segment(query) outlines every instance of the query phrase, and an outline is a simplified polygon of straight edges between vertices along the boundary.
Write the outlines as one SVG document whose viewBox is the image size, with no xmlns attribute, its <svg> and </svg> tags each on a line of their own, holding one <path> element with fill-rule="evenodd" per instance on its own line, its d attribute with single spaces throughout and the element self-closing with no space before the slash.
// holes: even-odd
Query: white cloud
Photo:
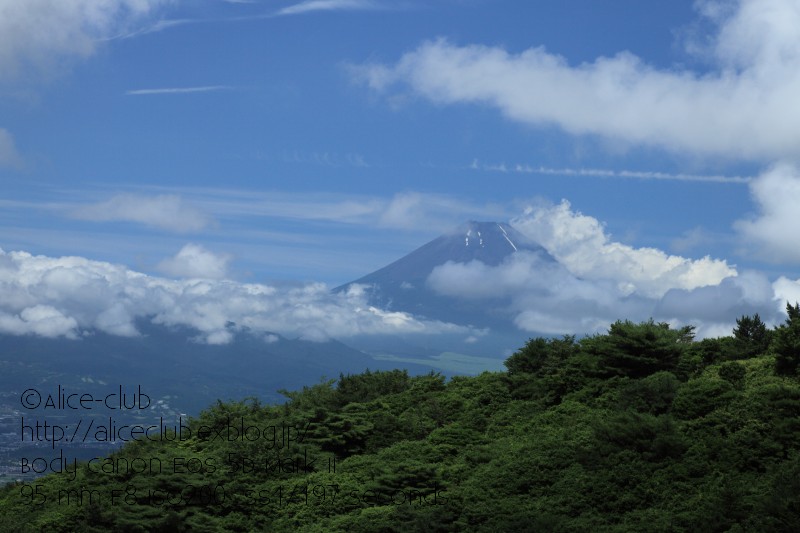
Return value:
<svg viewBox="0 0 800 533">
<path fill-rule="evenodd" d="M 65 60 L 85 58 L 93 54 L 100 43 L 104 40 L 131 29 L 133 25 L 153 14 L 163 5 L 173 0 L 24 0 L 0 0 L 0 81 L 18 78 L 29 74 L 49 76 L 53 70 L 62 66 Z"/>
<path fill-rule="evenodd" d="M 150 319 L 159 324 L 188 326 L 199 331 L 202 340 L 212 343 L 229 342 L 235 332 L 243 328 L 266 335 L 265 342 L 275 340 L 268 335 L 273 332 L 316 340 L 365 334 L 471 332 L 469 328 L 433 321 L 422 321 L 407 313 L 390 312 L 368 306 L 365 292 L 356 287 L 346 293 L 334 294 L 323 284 L 313 284 L 297 287 L 281 288 L 260 284 L 244 284 L 229 280 L 193 279 L 173 280 L 151 276 L 130 270 L 123 266 L 76 257 L 55 258 L 0 250 L 0 331 L 6 333 L 77 337 L 82 331 L 94 328 L 116 335 L 136 335 L 136 318 Z"/>
<path fill-rule="evenodd" d="M 563 199 L 560 205 L 527 209 L 524 215 L 510 221 L 514 227 L 540 244 L 573 274 L 585 280 L 605 280 L 615 282 L 624 293 L 637 293 L 647 297 L 659 297 L 672 288 L 692 289 L 708 285 L 715 285 L 725 278 L 736 275 L 736 271 L 723 260 L 715 260 L 708 257 L 694 260 L 668 254 L 653 248 L 636 248 L 610 240 L 599 220 L 571 210 L 570 203 Z"/>
<path fill-rule="evenodd" d="M 769 262 L 783 262 L 800 264 L 800 188 L 800 171 L 796 166 L 784 163 L 776 165 L 764 173 L 750 184 L 751 194 L 760 212 L 754 219 L 737 221 L 734 226 L 750 246 L 756 249 L 759 259 Z"/>
<path fill-rule="evenodd" d="M 22 158 L 17 149 L 13 136 L 6 130 L 0 127 L 0 167 L 4 166 L 19 167 L 22 163 Z"/>
<path fill-rule="evenodd" d="M 772 284 L 775 289 L 776 299 L 779 303 L 781 310 L 784 310 L 787 302 L 793 305 L 800 302 L 800 279 L 792 280 L 782 276 Z"/>
<path fill-rule="evenodd" d="M 691 317 L 702 322 L 732 321 L 744 314 L 752 314 L 756 312 L 769 319 L 776 318 L 781 309 L 775 302 L 777 295 L 777 288 L 761 273 L 749 271 L 741 273 L 737 276 L 724 279 L 718 284 L 695 288 L 691 290 L 677 288 L 669 290 L 660 300 L 655 310 L 656 315 L 667 319 Z"/>
<path fill-rule="evenodd" d="M 426 42 L 391 66 L 376 64 L 354 68 L 356 76 L 378 91 L 400 84 L 435 103 L 449 104 L 469 102 L 491 105 L 513 120 L 534 125 L 555 125 L 572 134 L 593 134 L 627 142 L 660 147 L 679 152 L 754 159 L 800 157 L 800 107 L 796 105 L 796 95 L 800 93 L 800 5 L 794 0 L 739 0 L 727 11 L 709 9 L 719 3 L 710 1 L 697 2 L 703 14 L 713 17 L 716 31 L 705 51 L 713 66 L 710 72 L 693 72 L 677 68 L 658 70 L 627 51 L 611 57 L 598 57 L 594 62 L 575 65 L 539 46 L 515 55 L 501 48 L 477 45 L 458 46 L 443 40 Z"/>
<path fill-rule="evenodd" d="M 94 221 L 124 221 L 141 223 L 150 226 L 174 232 L 182 233 L 199 231 L 207 227 L 212 222 L 202 211 L 185 203 L 179 195 L 163 195 L 149 196 L 134 194 L 119 194 L 104 202 L 83 206 L 72 211 L 71 215 L 75 218 Z"/>
<path fill-rule="evenodd" d="M 651 318 L 676 324 L 692 324 L 698 327 L 698 337 L 730 334 L 737 317 L 758 312 L 769 323 L 782 321 L 782 301 L 790 294 L 800 294 L 800 285 L 783 279 L 772 283 L 762 274 L 748 271 L 740 273 L 723 261 L 707 258 L 696 260 L 670 255 L 653 248 L 636 248 L 613 241 L 596 219 L 573 211 L 565 200 L 559 205 L 531 209 L 512 223 L 514 227 L 542 245 L 557 262 L 544 255 L 523 251 L 513 254 L 498 266 L 489 266 L 479 261 L 464 263 L 449 262 L 434 269 L 428 278 L 428 285 L 437 293 L 475 301 L 475 305 L 488 305 L 508 310 L 519 328 L 540 334 L 589 333 L 603 331 L 617 319 L 646 320 Z"/>
<path fill-rule="evenodd" d="M 226 277 L 228 264 L 231 256 L 225 255 L 217 255 L 196 244 L 186 244 L 174 257 L 164 260 L 158 266 L 158 270 L 168 275 L 175 277 L 192 278 L 221 279 Z"/>
<path fill-rule="evenodd" d="M 698 337 L 729 335 L 737 317 L 758 313 L 768 323 L 777 323 L 783 319 L 782 310 L 787 295 L 800 294 L 800 284 L 784 280 L 771 284 L 763 274 L 748 272 L 725 278 L 714 284 L 689 289 L 669 288 L 661 296 L 628 290 L 627 285 L 611 279 L 586 279 L 577 276 L 561 265 L 529 252 L 518 252 L 497 266 L 488 266 L 476 260 L 466 264 L 449 262 L 434 269 L 428 279 L 429 287 L 441 294 L 474 300 L 476 305 L 489 305 L 507 309 L 520 329 L 541 334 L 578 334 L 604 332 L 617 319 L 644 320 L 651 318 L 676 325 L 691 324 L 697 326 Z"/>
<path fill-rule="evenodd" d="M 616 318 L 649 318 L 656 300 L 626 293 L 615 284 L 605 280 L 584 280 L 577 277 L 561 265 L 538 254 L 523 251 L 513 254 L 498 266 L 489 266 L 479 261 L 464 264 L 449 262 L 434 269 L 428 279 L 429 286 L 436 292 L 454 297 L 470 299 L 490 302 L 493 307 L 502 307 L 510 311 L 515 324 L 521 329 L 541 334 L 590 333 L 604 331 Z"/>
<path fill-rule="evenodd" d="M 35 305 L 26 308 L 16 315 L 11 315 L 0 309 L 0 332 L 15 334 L 35 334 L 50 337 L 63 335 L 72 338 L 76 338 L 74 331 L 77 325 L 76 319 L 64 315 L 53 307 L 45 305 Z"/>
<path fill-rule="evenodd" d="M 450 261 L 434 269 L 428 277 L 428 284 L 441 294 L 469 299 L 505 298 L 515 294 L 521 289 L 535 291 L 543 291 L 552 285 L 554 281 L 569 274 L 559 264 L 550 262 L 531 252 L 524 251 L 512 255 L 498 267 L 493 267 L 476 260 L 468 263 L 458 263 Z"/>
<path fill-rule="evenodd" d="M 302 14 L 317 11 L 332 11 L 355 10 L 376 9 L 380 6 L 375 2 L 371 0 L 308 0 L 284 8 L 278 11 L 276 15 L 291 15 Z"/>
</svg>

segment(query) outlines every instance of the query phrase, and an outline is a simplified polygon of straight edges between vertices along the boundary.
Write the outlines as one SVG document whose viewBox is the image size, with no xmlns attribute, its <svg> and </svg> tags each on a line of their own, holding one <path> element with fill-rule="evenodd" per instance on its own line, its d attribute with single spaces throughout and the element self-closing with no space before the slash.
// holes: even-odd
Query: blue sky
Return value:
<svg viewBox="0 0 800 533">
<path fill-rule="evenodd" d="M 537 319 L 550 323 L 548 333 L 573 328 L 601 329 L 615 312 L 705 324 L 707 335 L 726 331 L 738 311 L 753 309 L 777 321 L 786 298 L 798 298 L 800 171 L 800 5 L 790 0 L 640 2 L 636 1 L 384 0 L 73 0 L 61 2 L 0 0 L 0 244 L 7 264 L 0 330 L 72 335 L 90 325 L 131 335 L 130 318 L 145 312 L 177 317 L 173 310 L 140 307 L 126 278 L 186 296 L 188 279 L 204 278 L 211 294 L 227 282 L 229 291 L 252 295 L 255 285 L 280 291 L 283 305 L 297 307 L 286 291 L 304 287 L 316 294 L 379 268 L 467 219 L 510 221 L 543 243 L 597 298 L 588 298 L 593 321 L 547 320 L 518 301 L 519 327 L 530 330 Z M 226 319 L 249 317 L 264 328 L 293 329 L 264 311 L 261 299 L 247 312 L 230 303 L 189 323 L 222 343 Z M 721 312 L 697 311 L 697 301 L 711 302 L 710 290 L 720 299 Z M 378 322 L 411 324 L 415 317 L 377 313 Z M 633 294 L 648 303 L 630 309 L 614 303 Z M 312 301 L 309 316 L 342 302 Z M 105 285 L 96 298 L 84 299 L 92 280 Z M 72 274 L 55 287 L 43 272 Z M 317 335 L 346 335 L 336 323 Z"/>
</svg>

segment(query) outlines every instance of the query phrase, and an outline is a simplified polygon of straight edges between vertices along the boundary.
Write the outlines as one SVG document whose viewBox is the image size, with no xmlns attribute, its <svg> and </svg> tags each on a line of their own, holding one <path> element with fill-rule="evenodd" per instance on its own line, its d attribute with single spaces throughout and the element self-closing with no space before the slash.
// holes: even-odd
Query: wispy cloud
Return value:
<svg viewBox="0 0 800 533">
<path fill-rule="evenodd" d="M 355 153 L 348 153 L 342 154 L 335 152 L 319 152 L 307 153 L 296 150 L 289 152 L 284 152 L 282 157 L 283 161 L 291 163 L 308 163 L 332 167 L 341 167 L 346 166 L 362 168 L 369 168 L 370 166 L 363 155 Z"/>
<path fill-rule="evenodd" d="M 295 15 L 318 11 L 372 10 L 383 7 L 377 2 L 370 0 L 308 0 L 283 8 L 276 12 L 277 16 L 288 15 Z"/>
<path fill-rule="evenodd" d="M 131 194 L 119 194 L 106 201 L 74 208 L 68 212 L 73 218 L 94 221 L 123 221 L 139 223 L 173 232 L 181 233 L 199 231 L 207 227 L 211 222 L 210 218 L 202 211 L 184 201 L 179 195 L 158 195 L 154 196 Z"/>
<path fill-rule="evenodd" d="M 752 177 L 712 175 L 702 175 L 679 173 L 667 173 L 655 171 L 647 171 L 616 170 L 584 168 L 556 168 L 540 166 L 536 167 L 526 164 L 516 164 L 508 165 L 504 163 L 496 164 L 483 164 L 476 159 L 467 167 L 473 170 L 493 172 L 549 175 L 583 177 L 594 177 L 651 180 L 668 180 L 694 182 L 729 183 L 734 184 L 746 184 L 752 181 Z"/>
<path fill-rule="evenodd" d="M 429 231 L 433 229 L 444 231 L 470 218 L 479 219 L 506 220 L 512 213 L 507 206 L 489 203 L 483 204 L 467 201 L 456 196 L 409 191 L 395 194 L 390 197 L 319 192 L 315 193 L 302 192 L 258 191 L 230 189 L 175 188 L 162 190 L 186 199 L 194 205 L 220 219 L 228 217 L 265 217 L 291 220 L 326 221 L 375 227 L 413 229 Z"/>
<path fill-rule="evenodd" d="M 144 95 L 180 94 L 200 93 L 233 90 L 234 87 L 222 85 L 216 85 L 212 86 L 183 87 L 175 88 L 155 88 L 131 90 L 125 92 L 125 95 L 135 96 Z"/>
<path fill-rule="evenodd" d="M 8 249 L 58 255 L 73 254 L 127 264 L 147 273 L 164 272 L 162 261 L 187 243 L 182 236 L 191 235 L 190 241 L 211 250 L 237 258 L 228 272 L 237 279 L 284 279 L 324 281 L 335 286 L 354 279 L 385 265 L 439 234 L 450 230 L 467 220 L 507 220 L 519 211 L 517 205 L 497 204 L 450 195 L 408 192 L 396 195 L 356 194 L 337 192 L 285 191 L 193 186 L 177 187 L 93 183 L 86 187 L 50 189 L 42 186 L 36 197 L 8 194 L 9 198 L 0 198 L 0 244 Z"/>
<path fill-rule="evenodd" d="M 701 227 L 696 227 L 686 231 L 680 236 L 673 239 L 670 244 L 671 248 L 677 252 L 682 253 L 692 250 L 704 249 L 721 242 L 728 244 L 734 244 L 734 237 L 729 234 L 724 234 L 716 232 L 711 232 Z"/>
<path fill-rule="evenodd" d="M 212 22 L 214 19 L 160 19 L 151 24 L 116 34 L 105 40 L 128 39 L 153 33 L 157 33 L 168 29 L 186 25 Z"/>
<path fill-rule="evenodd" d="M 17 149 L 15 141 L 11 133 L 0 127 L 0 167 L 4 166 L 13 167 L 20 167 L 22 164 L 22 158 Z"/>
</svg>

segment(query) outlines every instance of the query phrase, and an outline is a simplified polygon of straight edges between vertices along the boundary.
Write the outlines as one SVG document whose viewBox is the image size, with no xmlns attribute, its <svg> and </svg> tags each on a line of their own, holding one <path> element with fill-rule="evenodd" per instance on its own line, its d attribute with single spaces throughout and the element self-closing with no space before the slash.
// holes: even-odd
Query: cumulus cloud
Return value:
<svg viewBox="0 0 800 533">
<path fill-rule="evenodd" d="M 655 309 L 656 315 L 667 318 L 680 318 L 688 316 L 700 321 L 711 322 L 723 320 L 727 317 L 729 321 L 742 315 L 756 313 L 773 320 L 778 318 L 781 310 L 777 288 L 761 273 L 750 271 L 741 273 L 737 276 L 724 279 L 718 284 L 696 288 L 691 290 L 676 288 L 669 291 L 660 299 Z"/>
<path fill-rule="evenodd" d="M 13 136 L 6 130 L 0 127 L 0 167 L 5 166 L 16 167 L 20 166 L 22 162 L 22 158 L 18 151 Z"/>
<path fill-rule="evenodd" d="M 59 257 L 34 256 L 25 252 L 5 252 L 0 249 L 0 333 L 76 337 L 93 328 L 117 335 L 136 335 L 136 319 L 147 319 L 159 324 L 188 326 L 199 331 L 202 340 L 211 343 L 228 343 L 237 331 L 245 329 L 266 334 L 272 332 L 318 340 L 366 334 L 470 332 L 468 328 L 435 321 L 424 321 L 406 313 L 385 311 L 368 305 L 365 292 L 358 285 L 343 293 L 333 294 L 325 284 L 312 284 L 298 287 L 282 288 L 260 284 L 244 284 L 229 280 L 195 279 L 172 280 L 143 274 L 118 265 L 76 257 Z"/>
<path fill-rule="evenodd" d="M 674 288 L 690 289 L 717 284 L 724 278 L 736 275 L 736 271 L 723 260 L 718 260 L 707 257 L 695 260 L 667 254 L 654 248 L 636 248 L 614 241 L 606 234 L 602 224 L 595 218 L 572 211 L 568 201 L 564 200 L 555 206 L 526 209 L 525 214 L 512 220 L 511 225 L 543 246 L 573 274 L 583 279 L 614 281 L 623 293 L 636 293 L 648 297 L 660 297 L 668 290 Z"/>
<path fill-rule="evenodd" d="M 55 308 L 45 305 L 35 305 L 24 309 L 18 314 L 14 315 L 8 314 L 0 310 L 0 332 L 18 334 L 35 334 L 49 337 L 62 335 L 76 339 L 75 330 L 77 323 L 74 318 L 65 316 Z"/>
<path fill-rule="evenodd" d="M 776 297 L 781 303 L 782 307 L 787 302 L 793 304 L 800 302 L 800 279 L 795 280 L 791 280 L 781 275 L 774 283 Z"/>
<path fill-rule="evenodd" d="M 770 262 L 800 263 L 800 209 L 800 170 L 794 165 L 783 163 L 773 167 L 750 183 L 751 194 L 760 212 L 754 218 L 737 221 L 734 226 L 744 238 L 747 244 L 756 249 L 759 259 Z"/>
<path fill-rule="evenodd" d="M 521 329 L 542 334 L 589 333 L 603 330 L 614 320 L 622 316 L 639 316 L 647 312 L 647 303 L 640 299 L 626 297 L 613 284 L 603 281 L 584 281 L 571 274 L 565 267 L 542 254 L 525 251 L 521 251 L 507 257 L 505 261 L 496 266 L 490 266 L 478 261 L 463 263 L 448 262 L 434 269 L 426 282 L 436 292 L 449 296 L 474 300 L 487 300 L 508 308 L 512 315 L 514 323 Z"/>
<path fill-rule="evenodd" d="M 67 60 L 85 58 L 92 55 L 101 42 L 129 30 L 139 21 L 147 17 L 172 0 L 66 0 L 54 2 L 50 0 L 0 0 L 0 81 L 16 78 L 26 74 L 48 75 Z"/>
<path fill-rule="evenodd" d="M 601 223 L 594 218 L 572 211 L 566 201 L 559 205 L 532 208 L 513 222 L 515 228 L 540 243 L 555 260 L 542 253 L 521 251 L 509 256 L 500 265 L 490 266 L 478 261 L 463 263 L 449 262 L 434 269 L 427 280 L 429 287 L 440 294 L 473 300 L 477 305 L 501 305 L 511 312 L 514 323 L 521 329 L 540 334 L 591 333 L 604 331 L 616 319 L 646 320 L 651 318 L 677 325 L 694 324 L 700 337 L 730 334 L 736 317 L 758 313 L 769 323 L 781 322 L 786 300 L 800 295 L 800 284 L 784 278 L 772 283 L 763 274 L 751 271 L 739 272 L 722 261 L 708 258 L 697 260 L 669 255 L 657 249 L 632 247 L 614 241 L 606 234 Z"/>
<path fill-rule="evenodd" d="M 200 231 L 209 225 L 211 221 L 202 211 L 185 203 L 179 195 L 161 195 L 149 196 L 134 194 L 119 194 L 104 202 L 83 206 L 72 211 L 72 216 L 79 219 L 95 221 L 122 221 L 135 222 L 170 231 L 180 233 Z"/>
<path fill-rule="evenodd" d="M 403 56 L 395 65 L 373 64 L 353 68 L 356 77 L 378 91 L 400 86 L 439 104 L 478 103 L 494 107 L 513 120 L 534 125 L 556 125 L 571 134 L 594 134 L 618 140 L 702 155 L 762 159 L 800 156 L 800 108 L 796 104 L 796 94 L 800 94 L 800 5 L 794 0 L 738 0 L 729 10 L 711 9 L 720 3 L 709 0 L 697 2 L 702 15 L 710 20 L 716 31 L 702 48 L 713 68 L 708 72 L 695 72 L 677 68 L 658 70 L 627 51 L 577 66 L 539 46 L 516 54 L 501 48 L 479 45 L 459 46 L 442 39 L 425 43 Z"/>
<path fill-rule="evenodd" d="M 187 244 L 173 257 L 164 260 L 158 266 L 158 270 L 170 276 L 188 278 L 222 279 L 226 277 L 228 264 L 231 256 L 215 254 L 196 244 Z"/>
<path fill-rule="evenodd" d="M 499 267 L 492 267 L 478 260 L 462 263 L 450 261 L 434 269 L 429 276 L 427 282 L 435 290 L 442 294 L 470 299 L 505 298 L 513 295 L 521 289 L 543 292 L 566 273 L 562 266 L 533 252 L 523 251 L 509 256 Z"/>
<path fill-rule="evenodd" d="M 785 301 L 800 293 L 800 284 L 784 279 L 772 283 L 762 274 L 750 272 L 723 279 L 717 284 L 689 289 L 672 288 L 659 297 L 624 291 L 619 284 L 608 280 L 590 280 L 579 278 L 557 263 L 549 262 L 534 254 L 519 252 L 497 266 L 489 266 L 477 261 L 464 264 L 450 262 L 436 268 L 428 278 L 429 286 L 438 293 L 479 301 L 496 302 L 500 299 L 512 315 L 515 325 L 523 330 L 550 335 L 604 332 L 617 319 L 646 320 L 651 318 L 677 325 L 691 324 L 697 326 L 698 337 L 729 335 L 737 317 L 757 313 L 770 324 L 782 321 Z"/>
</svg>

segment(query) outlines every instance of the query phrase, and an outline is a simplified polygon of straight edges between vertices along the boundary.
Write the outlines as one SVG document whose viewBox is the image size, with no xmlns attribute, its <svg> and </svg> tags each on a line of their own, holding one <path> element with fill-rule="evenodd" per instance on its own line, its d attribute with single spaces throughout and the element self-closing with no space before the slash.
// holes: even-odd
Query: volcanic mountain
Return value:
<svg viewBox="0 0 800 533">
<path fill-rule="evenodd" d="M 433 269 L 448 262 L 463 263 L 479 261 L 489 266 L 499 265 L 513 254 L 524 251 L 537 254 L 546 262 L 557 262 L 545 249 L 510 226 L 503 223 L 470 221 L 460 227 L 431 241 L 394 262 L 380 269 L 334 289 L 338 292 L 346 289 L 353 284 L 366 285 L 371 304 L 388 310 L 409 312 L 422 317 L 465 325 L 509 329 L 511 318 L 502 299 L 476 302 L 438 294 L 428 285 L 428 279 Z"/>
</svg>

